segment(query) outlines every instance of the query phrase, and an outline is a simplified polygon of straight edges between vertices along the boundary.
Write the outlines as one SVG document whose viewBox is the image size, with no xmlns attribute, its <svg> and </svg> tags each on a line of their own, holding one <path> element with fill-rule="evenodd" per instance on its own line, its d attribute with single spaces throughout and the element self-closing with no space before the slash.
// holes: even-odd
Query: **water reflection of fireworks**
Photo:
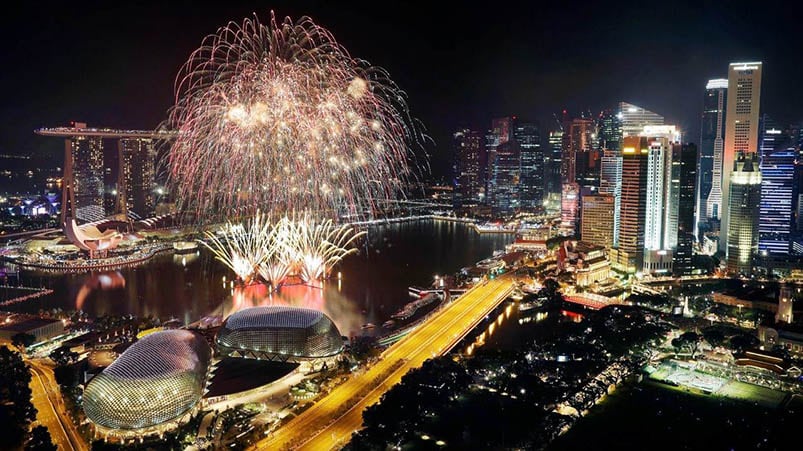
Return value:
<svg viewBox="0 0 803 451">
<path fill-rule="evenodd" d="M 224 317 L 242 309 L 251 307 L 280 305 L 309 308 L 322 311 L 328 315 L 338 327 L 342 334 L 349 335 L 360 332 L 360 325 L 364 323 L 364 317 L 355 303 L 338 292 L 335 284 L 329 284 L 325 283 L 320 286 L 313 286 L 300 284 L 285 285 L 280 290 L 274 291 L 264 284 L 253 284 L 245 286 L 235 286 L 232 290 L 231 305 L 224 308 Z"/>
</svg>

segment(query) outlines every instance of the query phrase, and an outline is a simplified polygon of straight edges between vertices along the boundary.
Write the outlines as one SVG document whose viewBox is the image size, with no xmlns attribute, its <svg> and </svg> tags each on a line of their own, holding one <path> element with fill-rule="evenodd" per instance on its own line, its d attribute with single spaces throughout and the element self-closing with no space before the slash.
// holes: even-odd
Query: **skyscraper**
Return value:
<svg viewBox="0 0 803 451">
<path fill-rule="evenodd" d="M 581 237 L 582 241 L 595 244 L 610 249 L 613 245 L 613 233 L 614 231 L 612 218 L 614 213 L 614 196 L 609 194 L 585 195 L 582 200 Z"/>
<path fill-rule="evenodd" d="M 65 185 L 63 189 L 62 217 L 63 221 L 70 217 L 80 221 L 88 222 L 100 220 L 105 217 L 103 171 L 104 166 L 103 153 L 103 143 L 101 137 L 74 136 L 65 140 Z M 73 123 L 76 129 L 86 128 L 86 123 Z"/>
<path fill-rule="evenodd" d="M 731 177 L 737 152 L 757 152 L 758 146 L 759 115 L 762 66 L 762 62 L 748 62 L 746 63 L 731 63 L 729 67 L 728 80 L 728 90 L 726 114 L 726 128 L 723 157 L 722 192 L 721 230 L 730 232 L 729 225 L 730 217 L 728 210 L 731 204 L 729 200 Z M 719 249 L 729 253 L 730 246 L 725 243 L 731 239 L 724 240 L 720 238 Z"/>
<path fill-rule="evenodd" d="M 725 126 L 725 109 L 727 98 L 728 79 L 713 79 L 708 81 L 705 94 L 701 124 L 701 141 L 699 161 L 698 223 L 712 217 L 719 219 L 721 210 L 722 194 L 722 162 L 724 146 Z"/>
<path fill-rule="evenodd" d="M 561 174 L 562 178 L 562 183 L 574 183 L 578 181 L 577 166 L 578 159 L 586 158 L 585 154 L 593 150 L 594 135 L 596 134 L 594 123 L 591 119 L 581 118 L 575 118 L 565 123 L 563 127 L 564 131 L 563 135 L 561 160 L 562 166 Z"/>
<path fill-rule="evenodd" d="M 519 148 L 520 162 L 520 170 L 519 195 L 521 208 L 533 208 L 541 206 L 544 198 L 544 155 L 541 148 L 540 135 L 537 124 L 514 120 L 514 141 Z"/>
<path fill-rule="evenodd" d="M 672 271 L 672 255 L 677 239 L 677 207 L 679 187 L 679 165 L 675 168 L 673 156 L 673 143 L 668 136 L 673 136 L 674 132 L 663 136 L 647 138 L 649 147 L 646 179 L 646 200 L 644 226 L 644 263 L 643 272 L 651 274 L 665 274 Z"/>
<path fill-rule="evenodd" d="M 612 259 L 614 267 L 623 272 L 634 273 L 642 270 L 644 251 L 645 221 L 648 159 L 650 149 L 648 139 L 644 137 L 633 136 L 623 138 L 622 153 L 622 177 L 619 240 Z"/>
<path fill-rule="evenodd" d="M 642 107 L 625 102 L 620 102 L 617 117 L 620 120 L 621 126 L 622 137 L 634 136 L 638 136 L 643 133 L 644 127 L 650 125 L 664 125 L 664 117 Z"/>
<path fill-rule="evenodd" d="M 562 150 L 563 130 L 560 128 L 549 132 L 548 143 L 549 147 L 545 155 L 545 174 L 546 192 L 549 194 L 560 196 L 562 183 L 561 173 L 562 157 Z"/>
<path fill-rule="evenodd" d="M 561 161 L 562 167 L 561 174 L 563 186 L 561 200 L 561 226 L 563 233 L 571 235 L 578 232 L 578 227 L 580 194 L 582 186 L 580 180 L 585 180 L 586 166 L 591 153 L 594 149 L 594 143 L 596 132 L 594 121 L 586 118 L 574 118 L 565 122 L 563 126 L 564 132 L 563 136 Z M 581 162 L 581 174 L 577 173 L 578 161 Z M 577 176 L 582 174 L 582 178 Z"/>
<path fill-rule="evenodd" d="M 560 223 L 561 234 L 568 236 L 574 235 L 576 232 L 578 216 L 578 205 L 580 197 L 580 189 L 578 183 L 565 183 L 562 185 L 561 202 L 561 225 Z"/>
<path fill-rule="evenodd" d="M 145 218 L 153 215 L 155 208 L 154 192 L 155 188 L 155 161 L 156 153 L 154 140 L 149 138 L 123 138 L 118 141 L 118 148 L 119 168 L 117 189 L 121 204 L 117 210 L 139 218 Z"/>
<path fill-rule="evenodd" d="M 480 201 L 484 180 L 481 154 L 485 151 L 483 147 L 483 138 L 480 132 L 465 128 L 457 131 L 453 134 L 453 141 L 455 160 L 455 185 L 454 202 L 457 207 L 476 204 Z"/>
<path fill-rule="evenodd" d="M 620 224 L 621 195 L 622 159 L 621 152 L 613 150 L 605 150 L 601 159 L 600 182 L 600 187 L 599 192 L 602 194 L 609 194 L 613 196 L 614 200 L 613 231 L 613 246 L 618 246 Z"/>
<path fill-rule="evenodd" d="M 759 208 L 761 192 L 761 175 L 757 158 L 757 153 L 739 151 L 734 162 L 733 169 L 729 178 L 729 185 L 727 216 L 727 268 L 729 272 L 736 273 L 749 274 L 752 269 L 752 258 L 758 249 L 758 230 Z"/>
<path fill-rule="evenodd" d="M 514 141 L 508 140 L 498 145 L 493 152 L 489 154 L 489 179 L 488 184 L 489 190 L 488 199 L 495 212 L 509 213 L 520 207 L 519 189 L 520 177 L 520 157 L 519 148 Z"/>
<path fill-rule="evenodd" d="M 673 270 L 676 275 L 686 275 L 691 274 L 694 268 L 692 263 L 693 251 L 693 246 L 695 238 L 695 208 L 698 204 L 697 200 L 696 189 L 698 179 L 697 170 L 698 153 L 695 144 L 683 144 L 675 143 L 673 147 L 673 165 L 678 161 L 679 182 L 677 210 L 677 244 L 673 256 L 674 260 Z"/>
<path fill-rule="evenodd" d="M 622 133 L 622 124 L 617 114 L 610 110 L 603 110 L 598 117 L 597 122 L 599 150 L 609 150 L 617 152 L 621 151 Z"/>
<path fill-rule="evenodd" d="M 761 121 L 759 144 L 761 183 L 761 198 L 759 210 L 759 250 L 762 255 L 773 254 L 789 254 L 793 221 L 793 210 L 795 190 L 795 176 L 797 152 L 786 133 L 771 120 L 767 115 L 763 115 Z"/>
</svg>

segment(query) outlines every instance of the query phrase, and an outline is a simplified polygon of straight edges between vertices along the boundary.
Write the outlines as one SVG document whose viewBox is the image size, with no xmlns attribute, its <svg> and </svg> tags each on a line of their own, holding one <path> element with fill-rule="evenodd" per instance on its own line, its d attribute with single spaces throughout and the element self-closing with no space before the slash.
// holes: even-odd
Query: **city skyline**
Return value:
<svg viewBox="0 0 803 451">
<path fill-rule="evenodd" d="M 0 417 L 6 422 L 0 449 L 84 451 L 142 449 L 582 449 L 590 439 L 599 449 L 800 449 L 803 375 L 803 92 L 797 88 L 803 48 L 790 7 L 781 4 L 637 3 L 372 4 L 290 3 L 209 5 L 180 2 L 18 6 L 0 33 L 10 33 L 0 85 L 6 87 L 0 122 L 0 381 Z M 614 428 L 633 424 L 627 434 L 609 434 Z"/>
<path fill-rule="evenodd" d="M 680 4 L 668 11 L 661 9 L 662 19 L 684 25 L 684 33 L 634 37 L 621 25 L 631 18 L 648 17 L 658 11 L 649 5 L 585 6 L 575 11 L 556 5 L 545 7 L 510 5 L 511 14 L 485 15 L 480 10 L 444 4 L 422 16 L 415 6 L 395 5 L 392 16 L 370 7 L 336 8 L 303 3 L 266 5 L 195 6 L 189 15 L 181 5 L 128 5 L 111 9 L 89 4 L 87 13 L 51 5 L 51 16 L 60 20 L 24 33 L 33 37 L 3 51 L 10 67 L 28 67 L 27 71 L 7 71 L 1 75 L 4 86 L 15 86 L 0 114 L 5 119 L 0 127 L 0 152 L 16 154 L 22 153 L 59 154 L 55 144 L 35 139 L 30 130 L 76 120 L 100 126 L 140 128 L 157 127 L 172 101 L 172 84 L 184 56 L 222 23 L 252 14 L 264 17 L 272 7 L 279 15 L 308 16 L 330 29 L 355 55 L 386 68 L 408 94 L 413 115 L 422 121 L 435 143 L 428 146 L 434 177 L 448 176 L 451 132 L 459 126 L 478 127 L 488 119 L 513 114 L 546 124 L 552 113 L 567 109 L 572 112 L 613 108 L 621 99 L 657 112 L 682 129 L 687 141 L 698 143 L 702 100 L 695 86 L 703 86 L 707 80 L 727 76 L 722 68 L 732 61 L 763 61 L 770 71 L 764 77 L 774 81 L 762 90 L 762 107 L 781 123 L 801 121 L 799 91 L 790 88 L 801 63 L 789 57 L 801 44 L 792 36 L 791 15 L 783 13 L 783 4 L 771 4 L 747 18 L 738 16 L 738 8 L 719 8 L 713 5 Z M 3 33 L 18 34 L 29 16 L 33 20 L 39 11 L 22 9 L 7 15 Z M 567 27 L 568 17 L 587 18 L 588 27 Z M 55 69 L 72 66 L 77 76 L 68 79 Z M 90 63 L 99 53 L 107 56 L 99 66 Z M 632 70 L 629 59 L 639 56 L 638 70 Z M 542 145 L 546 143 L 547 130 L 542 130 Z M 461 39 L 476 32 L 476 39 Z M 783 41 L 783 50 L 773 43 Z M 70 52 L 62 51 L 68 41 Z M 74 24 L 68 30 L 61 23 Z"/>
</svg>

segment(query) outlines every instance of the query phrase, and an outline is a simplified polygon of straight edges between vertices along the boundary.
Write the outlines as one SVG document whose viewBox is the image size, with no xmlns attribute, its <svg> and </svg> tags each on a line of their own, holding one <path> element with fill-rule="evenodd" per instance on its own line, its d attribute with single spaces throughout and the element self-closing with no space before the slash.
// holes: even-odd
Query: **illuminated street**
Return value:
<svg viewBox="0 0 803 451">
<path fill-rule="evenodd" d="M 33 361 L 29 361 L 32 374 L 32 378 L 30 386 L 32 391 L 32 401 L 37 411 L 37 421 L 48 429 L 54 442 L 60 450 L 75 450 L 80 451 L 89 449 L 76 429 L 72 421 L 67 415 L 59 389 L 54 377 L 52 369 Z"/>
<path fill-rule="evenodd" d="M 436 314 L 408 336 L 384 352 L 381 360 L 365 372 L 354 376 L 257 445 L 258 449 L 277 449 L 296 448 L 313 450 L 334 448 L 345 444 L 354 432 L 361 427 L 363 410 L 378 401 L 383 394 L 395 384 L 411 369 L 419 367 L 425 360 L 445 353 L 512 292 L 514 284 L 510 278 L 502 277 L 477 286 Z"/>
</svg>

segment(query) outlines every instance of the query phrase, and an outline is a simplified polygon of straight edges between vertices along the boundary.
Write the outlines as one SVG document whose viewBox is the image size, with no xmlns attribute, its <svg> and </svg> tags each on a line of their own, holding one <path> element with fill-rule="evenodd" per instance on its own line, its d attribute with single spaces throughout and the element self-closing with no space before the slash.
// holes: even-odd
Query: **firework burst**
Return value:
<svg viewBox="0 0 803 451">
<path fill-rule="evenodd" d="M 353 243 L 366 232 L 357 232 L 349 225 L 337 225 L 330 220 L 316 220 L 307 215 L 292 219 L 285 217 L 273 224 L 269 223 L 262 214 L 257 215 L 241 224 L 228 223 L 223 229 L 222 236 L 212 231 L 206 232 L 206 240 L 201 242 L 215 254 L 216 258 L 227 266 L 245 283 L 255 282 L 259 277 L 274 288 L 280 287 L 288 277 L 296 276 L 305 283 L 310 284 L 315 283 L 327 277 L 333 266 L 346 256 L 357 251 Z"/>
<path fill-rule="evenodd" d="M 259 208 L 277 218 L 297 210 L 309 211 L 317 217 L 362 216 L 375 209 L 381 200 L 397 198 L 412 174 L 408 162 L 413 159 L 412 150 L 419 148 L 422 137 L 407 108 L 405 96 L 384 70 L 351 57 L 329 32 L 305 17 L 296 22 L 288 18 L 278 23 L 273 13 L 267 25 L 254 18 L 232 23 L 206 38 L 181 69 L 175 84 L 176 102 L 169 115 L 167 127 L 178 132 L 167 156 L 168 179 L 181 210 L 206 219 L 254 214 Z"/>
</svg>

